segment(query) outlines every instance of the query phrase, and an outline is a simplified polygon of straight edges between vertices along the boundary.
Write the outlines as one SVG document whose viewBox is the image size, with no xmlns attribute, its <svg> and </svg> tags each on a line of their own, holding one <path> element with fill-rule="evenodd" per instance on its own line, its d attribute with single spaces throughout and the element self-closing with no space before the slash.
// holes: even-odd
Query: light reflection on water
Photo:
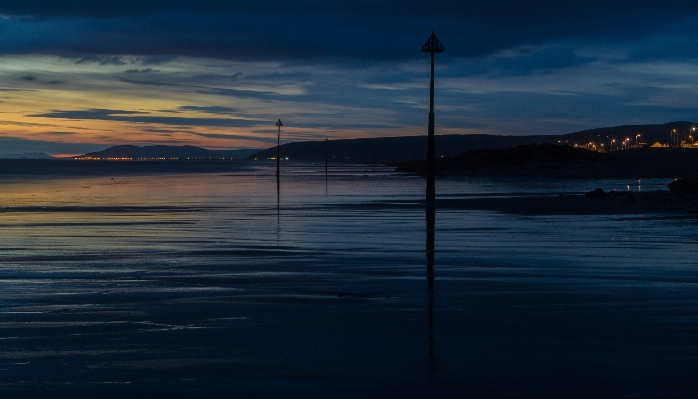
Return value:
<svg viewBox="0 0 698 399">
<path fill-rule="evenodd" d="M 272 383 L 275 394 L 297 396 L 377 396 L 423 397 L 438 392 L 483 392 L 482 397 L 506 395 L 513 386 L 532 394 L 545 382 L 550 392 L 565 395 L 569 383 L 590 382 L 581 392 L 606 395 L 612 387 L 642 385 L 651 392 L 653 380 L 635 373 L 610 348 L 620 349 L 648 370 L 690 374 L 697 368 L 690 360 L 666 361 L 666 352 L 681 353 L 698 345 L 693 333 L 698 326 L 695 220 L 645 216 L 520 216 L 473 210 L 436 209 L 434 259 L 425 256 L 425 215 L 423 207 L 358 206 L 367 202 L 399 200 L 419 201 L 425 193 L 422 178 L 395 175 L 385 168 L 333 168 L 326 187 L 322 167 L 287 167 L 282 175 L 279 209 L 273 168 L 261 167 L 241 172 L 78 177 L 3 182 L 0 197 L 0 336 L 4 346 L 0 358 L 0 391 L 36 394 L 57 390 L 73 396 L 130 392 L 264 394 Z M 572 181 L 485 179 L 445 179 L 438 181 L 437 194 L 444 197 L 573 193 L 625 187 L 626 181 Z M 642 181 L 642 190 L 665 189 L 668 179 Z M 103 392 L 92 384 L 108 382 L 126 383 Z M 424 357 L 439 361 L 424 374 Z M 427 275 L 428 261 L 434 263 L 433 276 Z"/>
</svg>

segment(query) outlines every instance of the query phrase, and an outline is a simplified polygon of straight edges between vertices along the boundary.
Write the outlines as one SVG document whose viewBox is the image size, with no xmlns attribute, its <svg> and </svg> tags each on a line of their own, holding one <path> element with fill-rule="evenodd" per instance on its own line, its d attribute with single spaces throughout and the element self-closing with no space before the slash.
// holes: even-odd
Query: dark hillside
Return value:
<svg viewBox="0 0 698 399">
<path fill-rule="evenodd" d="M 425 158 L 427 140 L 426 136 L 405 136 L 403 137 L 371 138 L 332 140 L 328 141 L 329 162 L 371 163 L 375 161 L 379 163 L 392 163 L 412 159 Z M 437 156 L 450 157 L 471 149 L 496 148 L 507 148 L 521 144 L 538 143 L 549 140 L 551 136 L 501 136 L 477 134 L 475 135 L 439 135 L 435 137 Z M 281 157 L 299 161 L 324 162 L 325 158 L 325 141 L 309 141 L 284 144 L 280 147 Z M 268 159 L 276 156 L 276 147 L 255 154 L 247 159 Z"/>
<path fill-rule="evenodd" d="M 146 146 L 120 145 L 111 147 L 102 151 L 90 153 L 81 156 L 81 158 L 98 158 L 102 159 L 113 158 L 148 159 L 157 159 L 161 158 L 170 159 L 215 159 L 230 158 L 237 159 L 246 157 L 251 153 L 257 152 L 257 150 L 232 150 L 228 151 L 218 150 L 210 150 L 194 146 L 168 146 L 162 145 Z"/>
<path fill-rule="evenodd" d="M 616 139 L 614 147 L 619 147 L 625 138 L 631 138 L 635 144 L 636 135 L 641 134 L 638 141 L 650 144 L 656 142 L 669 143 L 672 129 L 676 129 L 679 135 L 687 137 L 695 123 L 678 121 L 664 124 L 648 125 L 629 125 L 594 129 L 561 135 L 515 136 L 503 136 L 482 134 L 464 135 L 436 135 L 435 140 L 437 157 L 452 157 L 467 151 L 481 149 L 504 149 L 526 144 L 556 143 L 572 145 L 576 144 L 583 145 L 591 141 L 608 148 L 612 145 L 611 140 Z M 395 163 L 413 159 L 425 159 L 427 138 L 423 136 L 413 136 L 330 140 L 328 144 L 329 162 L 372 163 Z M 280 145 L 281 157 L 294 161 L 325 162 L 325 140 L 317 141 L 296 142 Z M 276 157 L 276 146 L 254 154 L 247 159 L 269 159 Z"/>
</svg>

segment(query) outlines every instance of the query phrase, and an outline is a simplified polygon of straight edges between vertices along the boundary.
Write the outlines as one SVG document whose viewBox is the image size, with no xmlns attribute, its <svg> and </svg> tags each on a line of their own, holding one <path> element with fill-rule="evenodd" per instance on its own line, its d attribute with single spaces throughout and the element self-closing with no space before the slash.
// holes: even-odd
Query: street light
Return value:
<svg viewBox="0 0 698 399">
<path fill-rule="evenodd" d="M 677 129 L 672 129 L 671 138 L 671 145 L 673 146 L 675 142 L 676 130 Z"/>
<path fill-rule="evenodd" d="M 613 139 L 611 141 L 611 150 L 613 151 L 614 144 L 616 141 L 617 140 Z"/>
</svg>

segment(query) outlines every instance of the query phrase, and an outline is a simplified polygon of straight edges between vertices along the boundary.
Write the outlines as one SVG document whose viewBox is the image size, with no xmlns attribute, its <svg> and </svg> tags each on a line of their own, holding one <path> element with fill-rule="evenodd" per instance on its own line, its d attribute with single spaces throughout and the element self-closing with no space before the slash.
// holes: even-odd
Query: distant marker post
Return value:
<svg viewBox="0 0 698 399">
<path fill-rule="evenodd" d="M 276 168 L 276 172 L 277 182 L 280 176 L 280 129 L 283 125 L 280 119 L 279 119 L 276 124 L 278 128 L 277 143 Z"/>
<path fill-rule="evenodd" d="M 328 138 L 326 138 L 325 145 L 325 175 L 327 181 L 328 171 Z"/>
<path fill-rule="evenodd" d="M 434 53 L 444 53 L 445 49 L 433 32 L 420 51 L 431 53 L 431 70 L 430 93 L 430 107 L 428 131 L 427 166 L 427 177 L 426 200 L 431 202 L 435 200 L 435 155 L 434 132 Z"/>
</svg>

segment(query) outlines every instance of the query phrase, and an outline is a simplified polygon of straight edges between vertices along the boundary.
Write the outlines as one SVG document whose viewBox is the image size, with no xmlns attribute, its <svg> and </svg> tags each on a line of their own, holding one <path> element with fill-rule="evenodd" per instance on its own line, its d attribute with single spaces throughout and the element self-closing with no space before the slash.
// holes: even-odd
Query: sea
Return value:
<svg viewBox="0 0 698 399">
<path fill-rule="evenodd" d="M 424 177 L 393 173 L 392 168 L 367 165 L 329 165 L 283 164 L 278 180 L 274 165 L 266 163 L 87 163 L 25 163 L 0 164 L 0 397 L 7 398 L 560 398 L 695 397 L 698 387 L 698 218 L 676 214 L 532 216 L 462 208 L 429 208 L 424 201 Z M 596 188 L 636 191 L 664 189 L 671 179 L 623 180 L 582 180 L 437 178 L 437 197 L 453 199 L 582 194 Z"/>
</svg>

